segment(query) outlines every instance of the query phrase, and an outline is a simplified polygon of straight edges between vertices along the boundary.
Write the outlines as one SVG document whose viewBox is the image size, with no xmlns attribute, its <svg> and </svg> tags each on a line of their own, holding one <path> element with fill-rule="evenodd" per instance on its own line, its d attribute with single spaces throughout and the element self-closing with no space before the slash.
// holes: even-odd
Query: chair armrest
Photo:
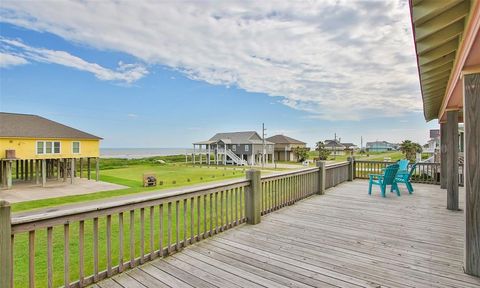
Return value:
<svg viewBox="0 0 480 288">
<path fill-rule="evenodd" d="M 385 176 L 381 174 L 369 174 L 369 178 L 371 179 L 376 178 L 382 178 Z"/>
</svg>

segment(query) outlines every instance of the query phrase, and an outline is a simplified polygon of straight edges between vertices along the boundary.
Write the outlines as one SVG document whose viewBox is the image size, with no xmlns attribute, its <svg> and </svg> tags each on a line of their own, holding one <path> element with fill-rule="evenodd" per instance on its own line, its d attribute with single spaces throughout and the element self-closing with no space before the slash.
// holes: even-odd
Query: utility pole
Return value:
<svg viewBox="0 0 480 288">
<path fill-rule="evenodd" d="M 336 158 L 336 143 L 337 139 L 336 141 L 337 137 L 335 132 L 334 137 L 334 161 Z"/>
<path fill-rule="evenodd" d="M 361 136 L 361 147 L 360 151 L 363 151 L 363 136 Z"/>
<path fill-rule="evenodd" d="M 265 135 L 266 137 L 265 131 L 266 131 L 264 123 L 262 123 L 262 140 L 263 144 L 262 163 L 262 168 L 264 168 L 264 167 L 266 152 Z"/>
</svg>

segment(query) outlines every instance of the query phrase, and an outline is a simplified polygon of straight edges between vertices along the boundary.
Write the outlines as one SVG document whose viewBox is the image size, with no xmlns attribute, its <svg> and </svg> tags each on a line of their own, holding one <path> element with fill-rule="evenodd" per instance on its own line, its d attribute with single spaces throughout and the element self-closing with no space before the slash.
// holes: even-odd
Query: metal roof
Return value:
<svg viewBox="0 0 480 288">
<path fill-rule="evenodd" d="M 5 138 L 9 137 L 16 138 L 41 138 L 64 139 L 89 139 L 100 140 L 102 138 L 59 123 L 36 115 L 0 112 L 0 137 Z"/>
<path fill-rule="evenodd" d="M 422 95 L 424 111 L 424 117 L 428 121 L 438 118 L 444 97 L 447 91 L 447 87 L 457 60 L 457 53 L 462 43 L 465 29 L 469 20 L 471 8 L 477 0 L 410 0 L 410 5 L 412 25 L 413 30 Z"/>
</svg>

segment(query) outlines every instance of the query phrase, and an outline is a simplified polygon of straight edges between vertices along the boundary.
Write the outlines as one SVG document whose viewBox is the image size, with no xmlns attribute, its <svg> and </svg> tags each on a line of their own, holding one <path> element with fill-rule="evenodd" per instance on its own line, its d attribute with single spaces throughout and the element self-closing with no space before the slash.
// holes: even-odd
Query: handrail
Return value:
<svg viewBox="0 0 480 288">
<path fill-rule="evenodd" d="M 36 211 L 15 213 L 12 216 L 12 226 L 15 226 L 43 220 L 70 216 L 92 212 L 99 213 L 96 215 L 105 215 L 113 212 L 118 212 L 122 208 L 128 206 L 133 206 L 129 208 L 138 208 L 139 204 L 148 204 L 154 205 L 157 203 L 149 203 L 157 200 L 161 202 L 172 201 L 176 201 L 179 195 L 183 199 L 198 196 L 204 192 L 213 192 L 241 187 L 246 187 L 251 183 L 245 179 L 236 180 L 224 181 L 211 184 L 172 189 L 158 190 L 153 191 L 141 197 L 129 197 L 126 199 L 121 199 L 113 200 L 113 202 L 105 203 L 104 200 L 100 202 L 90 202 L 88 206 L 75 207 L 69 208 L 70 205 L 65 205 L 62 210 L 51 211 L 51 208 L 48 208 L 43 212 Z M 154 194 L 159 191 L 162 194 Z M 105 213 L 101 212 L 105 209 Z"/>
</svg>

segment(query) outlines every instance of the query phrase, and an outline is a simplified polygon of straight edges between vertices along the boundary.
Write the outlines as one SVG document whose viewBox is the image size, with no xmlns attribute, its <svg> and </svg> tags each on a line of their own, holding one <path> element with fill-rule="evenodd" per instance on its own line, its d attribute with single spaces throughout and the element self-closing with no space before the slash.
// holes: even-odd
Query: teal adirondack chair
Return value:
<svg viewBox="0 0 480 288">
<path fill-rule="evenodd" d="M 402 159 L 397 162 L 399 166 L 399 171 L 406 171 L 408 170 L 409 160 L 405 159 Z"/>
<path fill-rule="evenodd" d="M 383 174 L 369 174 L 369 189 L 368 194 L 371 195 L 372 185 L 378 185 L 381 189 L 381 193 L 382 197 L 386 197 L 386 189 L 389 184 L 391 187 L 391 191 L 396 191 L 398 196 L 400 196 L 400 192 L 397 185 L 396 180 L 396 175 L 399 168 L 399 164 L 394 164 L 386 167 Z"/>
<path fill-rule="evenodd" d="M 416 168 L 417 164 L 417 163 L 413 165 L 408 173 L 397 173 L 395 181 L 397 183 L 404 183 L 406 186 L 408 190 L 409 194 L 412 194 L 413 190 L 414 191 L 413 187 L 411 183 L 411 178 Z"/>
</svg>

